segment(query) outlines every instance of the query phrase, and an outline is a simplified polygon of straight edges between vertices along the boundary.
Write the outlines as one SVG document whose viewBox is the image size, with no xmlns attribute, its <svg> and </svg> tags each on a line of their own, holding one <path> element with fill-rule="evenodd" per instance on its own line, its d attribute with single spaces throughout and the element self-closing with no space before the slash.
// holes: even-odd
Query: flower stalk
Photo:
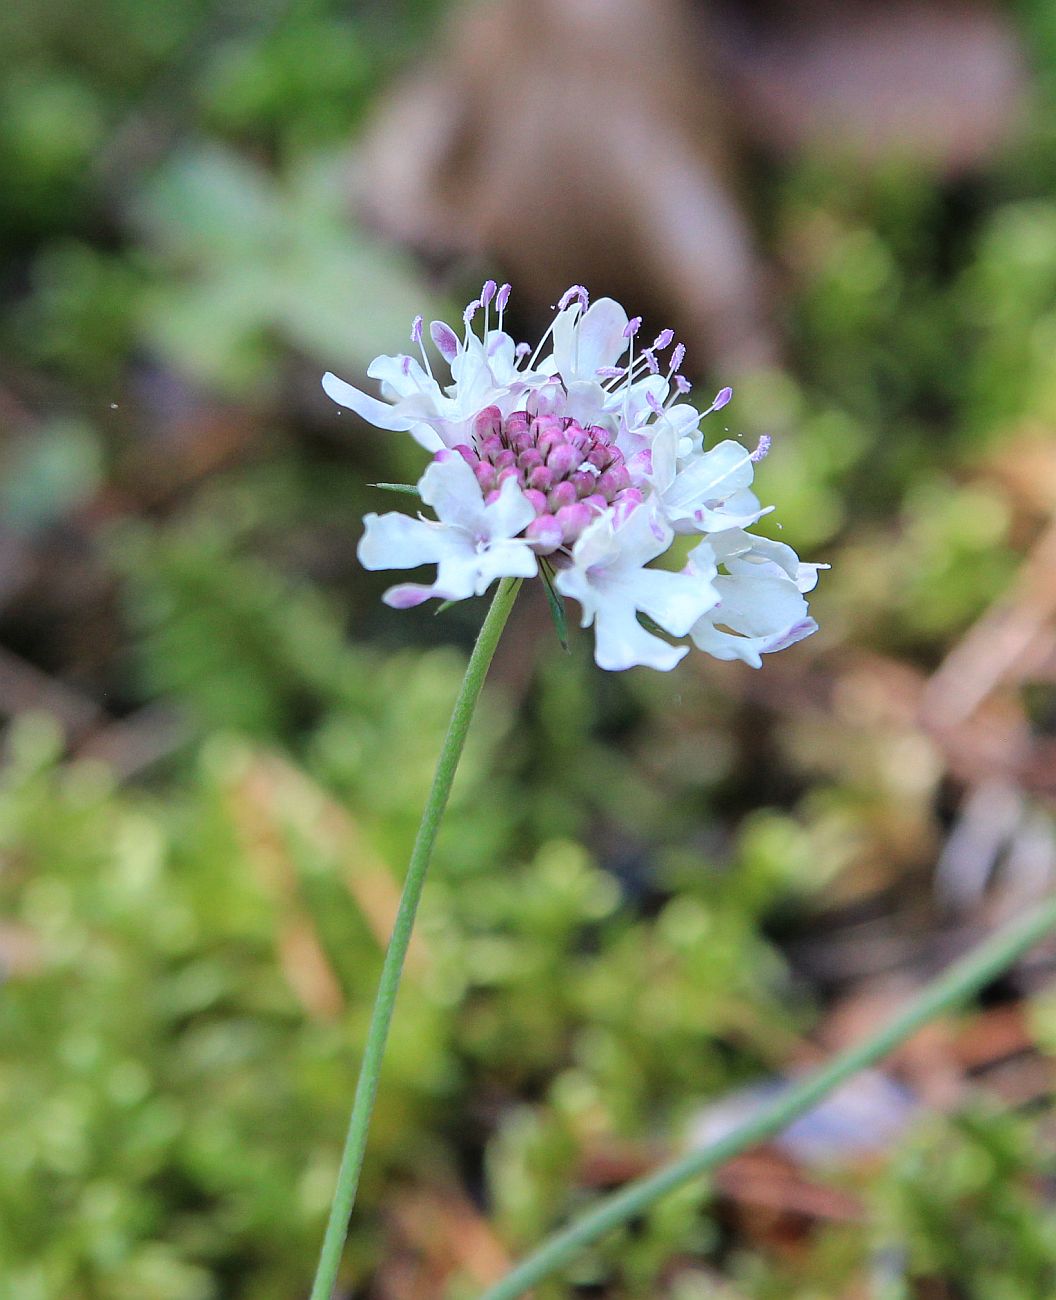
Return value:
<svg viewBox="0 0 1056 1300">
<path fill-rule="evenodd" d="M 837 1055 L 740 1126 L 710 1144 L 693 1150 L 606 1198 L 545 1241 L 499 1282 L 482 1293 L 478 1300 L 513 1300 L 569 1262 L 580 1250 L 650 1209 L 664 1195 L 706 1174 L 741 1152 L 775 1135 L 812 1108 L 857 1072 L 876 1063 L 929 1021 L 958 1006 L 1008 968 L 1029 948 L 1056 929 L 1056 897 L 1052 897 L 998 931 L 946 970 L 875 1034 Z"/>
<path fill-rule="evenodd" d="M 437 834 L 442 820 L 474 711 L 501 635 L 521 584 L 520 578 L 502 579 L 479 633 L 456 700 L 411 855 L 393 931 L 387 949 L 365 1046 L 332 1205 L 310 1300 L 330 1300 L 337 1277 L 349 1219 L 355 1201 L 389 1028 L 416 913 Z"/>
</svg>

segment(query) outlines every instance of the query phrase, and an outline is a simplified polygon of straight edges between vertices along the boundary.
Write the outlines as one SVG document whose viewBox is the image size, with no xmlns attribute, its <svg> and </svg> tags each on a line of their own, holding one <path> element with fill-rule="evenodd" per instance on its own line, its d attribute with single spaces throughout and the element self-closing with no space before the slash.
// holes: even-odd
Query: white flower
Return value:
<svg viewBox="0 0 1056 1300">
<path fill-rule="evenodd" d="M 417 486 L 423 502 L 434 509 L 436 520 L 393 513 L 368 516 L 358 555 L 369 569 L 410 569 L 426 563 L 438 566 L 434 583 L 393 586 L 383 597 L 391 606 L 408 607 L 431 597 L 454 600 L 481 594 L 499 577 L 532 577 L 542 564 L 559 594 L 580 602 L 583 627 L 594 625 L 596 662 L 611 670 L 643 665 L 669 670 L 688 652 L 643 627 L 641 614 L 672 637 L 688 636 L 718 658 L 739 658 L 758 667 L 761 657 L 814 631 L 802 594 L 813 586 L 819 566 L 801 565 L 791 548 L 742 531 L 766 513 L 751 489 L 755 464 L 770 446 L 767 438 L 753 454 L 731 439 L 705 451 L 700 421 L 728 403 L 733 391 L 724 388 L 705 412 L 686 401 L 690 387 L 680 372 L 686 351 L 666 329 L 647 347 L 634 349 L 641 322 L 609 298 L 589 304 L 586 289 L 572 286 L 536 349 L 515 342 L 502 328 L 510 287 L 489 281 L 464 314 L 464 338 L 439 321 L 429 334 L 450 370 L 449 384 L 435 378 L 418 317 L 410 333 L 422 356 L 379 356 L 367 372 L 382 384 L 379 400 L 328 374 L 322 382 L 329 395 L 380 428 L 406 431 L 435 456 Z M 682 573 L 646 567 L 668 550 L 677 533 L 704 537 Z M 471 327 L 476 316 L 483 320 L 482 338 Z"/>
<path fill-rule="evenodd" d="M 688 631 L 697 646 L 719 659 L 740 659 L 750 666 L 761 667 L 761 656 L 787 647 L 817 631 L 817 624 L 810 616 L 803 595 L 816 585 L 819 569 L 827 566 L 801 563 L 791 547 L 735 529 L 710 536 L 690 553 L 690 568 L 710 578 L 719 599 Z M 716 575 L 717 565 L 726 570 Z"/>
<path fill-rule="evenodd" d="M 434 377 L 422 336 L 422 317 L 415 318 L 410 339 L 419 346 L 422 361 L 410 355 L 378 356 L 368 368 L 367 375 L 380 381 L 384 402 L 365 393 L 327 371 L 322 380 L 323 388 L 337 404 L 352 410 L 377 428 L 409 432 L 427 450 L 434 451 L 467 441 L 474 416 L 486 406 L 496 405 L 506 413 L 533 382 L 532 372 L 519 372 L 516 345 L 502 327 L 510 285 L 497 289 L 492 280 L 483 287 L 481 298 L 468 306 L 464 315 L 465 332 L 462 340 L 445 322 L 433 321 L 429 334 L 450 369 L 453 382 L 444 388 Z M 471 329 L 472 319 L 482 307 L 485 321 L 484 338 L 479 340 Z M 490 329 L 490 313 L 493 300 L 497 311 L 497 328 Z"/>
<path fill-rule="evenodd" d="M 473 472 L 460 454 L 444 451 L 427 468 L 418 485 L 423 502 L 433 507 L 439 523 L 392 512 L 381 516 L 372 513 L 365 518 L 366 530 L 356 553 L 364 567 L 371 570 L 412 568 L 435 563 L 438 569 L 436 582 L 431 586 L 404 584 L 388 589 L 383 599 L 396 609 L 414 606 L 432 597 L 455 601 L 482 594 L 497 577 L 534 577 L 539 566 L 528 543 L 517 539 L 536 514 L 513 479 L 506 479 L 492 504 L 486 504 Z"/>
<path fill-rule="evenodd" d="M 600 667 L 616 671 L 640 664 L 663 670 L 672 669 L 688 651 L 688 646 L 674 646 L 649 632 L 638 622 L 638 612 L 645 613 L 660 627 L 675 636 L 684 636 L 715 602 L 718 596 L 707 576 L 700 571 L 679 573 L 643 567 L 668 549 L 673 536 L 668 526 L 645 505 L 632 509 L 620 523 L 609 513 L 600 516 L 587 527 L 573 547 L 570 567 L 561 570 L 554 579 L 559 592 L 579 602 L 582 610 L 581 627 L 595 626 L 595 659 Z"/>
</svg>

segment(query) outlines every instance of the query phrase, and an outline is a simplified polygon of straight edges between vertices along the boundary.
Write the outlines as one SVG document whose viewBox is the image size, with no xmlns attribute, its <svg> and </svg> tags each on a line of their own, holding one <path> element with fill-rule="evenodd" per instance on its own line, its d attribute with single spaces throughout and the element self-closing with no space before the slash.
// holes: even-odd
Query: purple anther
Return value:
<svg viewBox="0 0 1056 1300">
<path fill-rule="evenodd" d="M 400 365 L 401 373 L 405 376 L 409 376 L 411 371 L 412 359 L 409 355 L 402 355 Z"/>
<path fill-rule="evenodd" d="M 676 389 L 682 395 L 688 394 L 691 390 L 692 386 L 688 380 L 680 374 L 674 375 L 674 381 Z"/>
<path fill-rule="evenodd" d="M 567 481 L 574 487 L 578 498 L 588 495 L 595 490 L 599 478 L 591 472 L 583 470 L 573 473 Z"/>
<path fill-rule="evenodd" d="M 505 283 L 498 289 L 495 300 L 497 309 L 499 313 L 504 312 L 509 300 L 511 289 L 510 283 Z M 528 344 L 519 345 L 528 348 Z"/>
<path fill-rule="evenodd" d="M 547 500 L 545 492 L 532 488 L 523 489 L 523 494 L 532 506 L 535 511 L 537 516 L 547 512 Z"/>
<path fill-rule="evenodd" d="M 480 297 L 480 301 L 483 306 L 487 307 L 495 296 L 497 291 L 497 286 L 495 280 L 489 279 L 483 285 Z"/>
<path fill-rule="evenodd" d="M 410 338 L 413 343 L 420 344 L 422 339 L 423 329 L 423 316 L 419 314 L 414 317 L 411 331 Z"/>
<path fill-rule="evenodd" d="M 454 448 L 471 467 L 476 466 L 479 462 L 479 457 L 473 448 L 465 444 L 458 444 Z"/>
<path fill-rule="evenodd" d="M 474 474 L 482 491 L 486 493 L 494 490 L 497 484 L 497 475 L 493 466 L 484 462 L 478 462 L 474 467 Z"/>
<path fill-rule="evenodd" d="M 562 526 L 552 514 L 541 514 L 529 523 L 524 534 L 526 539 L 539 554 L 546 554 L 554 550 L 561 545 L 563 538 L 563 531 Z"/>
<path fill-rule="evenodd" d="M 554 488 L 548 493 L 548 501 L 551 511 L 556 512 L 561 508 L 575 504 L 578 498 L 578 494 L 574 485 L 566 479 L 556 484 Z"/>
<path fill-rule="evenodd" d="M 716 396 L 712 404 L 711 409 L 713 411 L 719 410 L 726 406 L 732 398 L 733 394 L 733 388 L 728 386 L 721 389 Z"/>
<path fill-rule="evenodd" d="M 555 512 L 555 519 L 561 528 L 563 541 L 567 544 L 575 540 L 583 530 L 591 521 L 593 513 L 590 507 L 581 502 L 572 505 L 564 506 Z"/>
<path fill-rule="evenodd" d="M 580 451 L 567 442 L 563 442 L 554 447 L 548 454 L 546 463 L 556 479 L 564 478 L 580 465 L 582 458 Z"/>
<path fill-rule="evenodd" d="M 448 362 L 453 361 L 460 351 L 460 343 L 455 333 L 446 323 L 439 321 L 433 321 L 430 326 L 430 335 L 437 348 Z"/>
<path fill-rule="evenodd" d="M 482 305 L 479 299 L 469 303 L 465 309 L 463 315 L 464 325 L 469 326 L 475 315 Z"/>
<path fill-rule="evenodd" d="M 749 458 L 752 463 L 758 463 L 766 457 L 771 449 L 772 439 L 770 435 L 762 434 L 755 449 L 751 454 Z"/>
<path fill-rule="evenodd" d="M 673 374 L 678 372 L 684 360 L 686 353 L 686 349 L 684 344 L 680 343 L 674 348 L 671 359 L 671 370 Z"/>
<path fill-rule="evenodd" d="M 492 462 L 499 471 L 503 470 L 507 468 L 515 469 L 516 457 L 514 452 L 507 448 L 503 448 L 491 457 Z"/>
<path fill-rule="evenodd" d="M 642 354 L 645 360 L 650 374 L 659 374 L 659 366 L 653 349 L 644 349 Z"/>
<path fill-rule="evenodd" d="M 674 337 L 673 330 L 669 328 L 665 328 L 655 339 L 652 346 L 656 350 L 662 350 L 668 347 L 672 342 Z"/>
<path fill-rule="evenodd" d="M 646 397 L 647 403 L 652 411 L 657 415 L 663 415 L 663 406 L 656 394 L 651 391 L 646 391 Z"/>
<path fill-rule="evenodd" d="M 623 337 L 629 339 L 633 337 L 637 334 L 643 320 L 640 316 L 635 316 L 630 319 L 623 332 Z"/>
<path fill-rule="evenodd" d="M 572 285 L 561 297 L 557 305 L 559 310 L 564 310 L 569 307 L 573 300 L 578 299 L 581 309 L 585 311 L 589 302 L 589 296 L 585 288 L 580 285 Z"/>
<path fill-rule="evenodd" d="M 531 352 L 531 345 L 523 341 L 515 346 L 515 360 L 518 362 Z"/>
<path fill-rule="evenodd" d="M 547 492 L 554 486 L 554 476 L 551 470 L 543 465 L 539 465 L 529 471 L 527 478 L 528 483 L 531 488 Z"/>
<path fill-rule="evenodd" d="M 474 433 L 478 445 L 482 445 L 488 438 L 500 435 L 503 426 L 502 413 L 497 406 L 492 405 L 484 408 L 475 416 L 473 425 Z"/>
<path fill-rule="evenodd" d="M 621 378 L 625 373 L 625 368 L 612 366 L 597 368 L 595 372 L 596 377 L 605 379 L 612 378 Z"/>
<path fill-rule="evenodd" d="M 543 466 L 543 456 L 535 446 L 530 446 L 518 454 L 518 467 L 527 475 L 532 469 Z"/>
<path fill-rule="evenodd" d="M 625 466 L 618 466 L 605 471 L 598 479 L 596 484 L 597 490 L 609 500 L 613 499 L 617 493 L 623 491 L 631 486 L 630 476 Z"/>
</svg>

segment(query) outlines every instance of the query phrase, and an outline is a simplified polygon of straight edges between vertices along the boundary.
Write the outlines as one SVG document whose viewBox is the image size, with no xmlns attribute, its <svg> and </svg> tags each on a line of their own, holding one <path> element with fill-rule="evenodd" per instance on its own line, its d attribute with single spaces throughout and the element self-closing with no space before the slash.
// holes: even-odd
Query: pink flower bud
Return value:
<svg viewBox="0 0 1056 1300">
<path fill-rule="evenodd" d="M 562 508 L 575 504 L 578 496 L 576 489 L 571 483 L 566 480 L 558 483 L 548 494 L 548 501 L 551 509 L 555 514 Z"/>
<path fill-rule="evenodd" d="M 501 434 L 502 426 L 502 415 L 498 407 L 493 405 L 485 408 L 478 413 L 474 420 L 474 435 L 479 443 L 490 436 Z"/>
<path fill-rule="evenodd" d="M 485 462 L 478 462 L 474 467 L 474 473 L 481 490 L 486 493 L 492 491 L 497 485 L 497 475 L 493 466 Z"/>
<path fill-rule="evenodd" d="M 537 553 L 546 554 L 551 552 L 561 545 L 563 538 L 563 527 L 553 515 L 541 514 L 528 525 L 524 535 Z"/>
<path fill-rule="evenodd" d="M 530 427 L 531 422 L 529 417 L 526 412 L 521 411 L 517 411 L 512 413 L 506 418 L 505 429 L 507 436 L 512 438 L 518 434 L 528 432 Z"/>
<path fill-rule="evenodd" d="M 556 478 L 563 478 L 575 469 L 581 463 L 581 457 L 579 452 L 566 442 L 553 448 L 547 457 L 547 464 Z"/>
<path fill-rule="evenodd" d="M 563 431 L 558 429 L 549 429 L 537 436 L 536 445 L 545 458 L 552 449 L 560 445 L 564 445 L 565 440 Z"/>
<path fill-rule="evenodd" d="M 524 495 L 539 516 L 547 512 L 547 499 L 544 492 L 533 488 L 524 489 Z"/>
<path fill-rule="evenodd" d="M 551 470 L 545 466 L 539 465 L 528 473 L 527 480 L 530 487 L 547 493 L 553 487 L 554 476 Z"/>
<path fill-rule="evenodd" d="M 471 467 L 476 466 L 479 462 L 479 458 L 476 452 L 469 446 L 465 444 L 459 444 L 453 449 L 460 454 L 463 458 Z"/>
<path fill-rule="evenodd" d="M 590 508 L 581 502 L 576 504 L 563 507 L 556 512 L 555 519 L 561 527 L 563 541 L 567 544 L 573 542 L 590 522 L 593 516 Z"/>
<path fill-rule="evenodd" d="M 611 500 L 616 493 L 630 487 L 631 483 L 630 476 L 625 466 L 618 466 L 606 470 L 597 481 L 597 490 Z"/>
</svg>

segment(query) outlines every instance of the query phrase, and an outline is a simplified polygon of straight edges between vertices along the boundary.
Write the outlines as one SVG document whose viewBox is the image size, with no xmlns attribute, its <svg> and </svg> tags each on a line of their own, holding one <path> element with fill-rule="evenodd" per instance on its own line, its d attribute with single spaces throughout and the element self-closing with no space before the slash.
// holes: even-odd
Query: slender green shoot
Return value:
<svg viewBox="0 0 1056 1300">
<path fill-rule="evenodd" d="M 664 1195 L 706 1174 L 734 1156 L 775 1135 L 813 1107 L 857 1072 L 876 1063 L 931 1019 L 953 1009 L 1012 965 L 1025 951 L 1056 928 L 1056 896 L 1012 922 L 979 945 L 932 982 L 891 1021 L 861 1043 L 840 1054 L 802 1080 L 739 1127 L 709 1145 L 693 1150 L 606 1198 L 545 1241 L 499 1282 L 482 1293 L 478 1300 L 513 1300 L 569 1262 L 580 1250 L 649 1210 Z"/>
<path fill-rule="evenodd" d="M 478 698 L 502 632 L 514 603 L 521 579 L 502 579 L 475 643 L 440 752 L 433 781 L 411 855 L 396 920 L 385 957 L 361 1065 L 333 1201 L 310 1300 L 331 1300 L 360 1176 L 386 1042 L 407 950 L 430 859 Z"/>
</svg>

